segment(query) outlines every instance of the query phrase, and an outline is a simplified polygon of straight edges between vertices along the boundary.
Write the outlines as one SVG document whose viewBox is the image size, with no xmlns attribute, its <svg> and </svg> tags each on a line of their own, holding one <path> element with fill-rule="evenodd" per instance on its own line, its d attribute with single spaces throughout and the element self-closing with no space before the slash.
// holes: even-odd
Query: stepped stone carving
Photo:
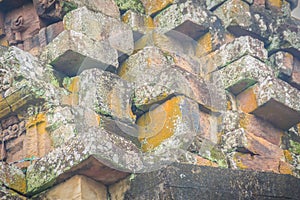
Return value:
<svg viewBox="0 0 300 200">
<path fill-rule="evenodd" d="M 152 199 L 245 199 L 278 198 L 297 199 L 299 195 L 300 161 L 300 75 L 300 29 L 300 20 L 291 16 L 291 12 L 298 4 L 297 0 L 125 0 L 0 0 L 0 199 Z"/>
</svg>

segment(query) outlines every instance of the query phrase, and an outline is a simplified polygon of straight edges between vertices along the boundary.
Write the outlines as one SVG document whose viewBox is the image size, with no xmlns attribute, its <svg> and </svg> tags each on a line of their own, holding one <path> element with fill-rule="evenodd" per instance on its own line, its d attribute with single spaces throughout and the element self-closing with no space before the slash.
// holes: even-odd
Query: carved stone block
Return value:
<svg viewBox="0 0 300 200">
<path fill-rule="evenodd" d="M 7 40 L 8 40 L 9 45 L 15 45 L 23 49 L 23 45 L 24 41 L 28 39 L 33 37 L 34 35 L 38 33 L 42 25 L 36 12 L 34 8 L 33 4 L 26 4 L 19 8 L 15 9 L 12 10 L 5 15 L 4 26 Z"/>
</svg>

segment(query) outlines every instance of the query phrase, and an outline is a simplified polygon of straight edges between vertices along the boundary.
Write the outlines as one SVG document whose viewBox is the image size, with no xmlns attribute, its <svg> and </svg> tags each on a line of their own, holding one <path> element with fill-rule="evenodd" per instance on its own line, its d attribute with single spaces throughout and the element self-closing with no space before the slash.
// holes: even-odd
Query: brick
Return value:
<svg viewBox="0 0 300 200">
<path fill-rule="evenodd" d="M 96 42 L 92 40 L 83 34 L 70 30 L 72 31 L 64 31 L 59 35 L 50 43 L 47 46 L 43 51 L 40 56 L 41 61 L 48 63 L 54 66 L 55 69 L 70 76 L 74 76 L 81 72 L 83 67 L 86 68 L 99 68 L 105 70 L 109 70 L 114 71 L 118 67 L 118 63 L 117 58 L 118 58 L 117 51 L 112 48 L 108 43 L 104 42 Z M 82 41 L 82 44 L 78 45 L 77 41 Z"/>
</svg>

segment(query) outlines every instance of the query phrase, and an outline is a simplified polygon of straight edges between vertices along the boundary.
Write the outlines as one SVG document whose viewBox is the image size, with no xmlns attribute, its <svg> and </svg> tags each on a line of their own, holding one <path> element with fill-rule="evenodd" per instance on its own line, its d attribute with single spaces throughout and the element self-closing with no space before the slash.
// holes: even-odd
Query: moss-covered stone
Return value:
<svg viewBox="0 0 300 200">
<path fill-rule="evenodd" d="M 123 11 L 131 10 L 141 13 L 145 13 L 145 9 L 142 3 L 138 0 L 115 0 L 116 3 L 120 10 Z"/>
</svg>

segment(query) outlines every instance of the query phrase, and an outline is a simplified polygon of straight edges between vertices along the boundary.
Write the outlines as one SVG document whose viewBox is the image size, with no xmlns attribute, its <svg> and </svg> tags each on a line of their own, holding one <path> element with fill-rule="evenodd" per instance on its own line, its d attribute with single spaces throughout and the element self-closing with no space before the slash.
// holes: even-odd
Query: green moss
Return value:
<svg viewBox="0 0 300 200">
<path fill-rule="evenodd" d="M 138 0 L 115 0 L 116 3 L 120 10 L 124 11 L 129 10 L 130 10 L 141 13 L 145 13 L 145 10 L 143 4 Z"/>
<path fill-rule="evenodd" d="M 296 142 L 292 140 L 290 140 L 290 147 L 291 145 L 290 151 L 296 154 L 300 155 L 300 143 Z"/>
<path fill-rule="evenodd" d="M 63 12 L 66 14 L 67 13 L 77 8 L 77 5 L 73 3 L 65 1 L 61 1 L 62 5 Z"/>
</svg>

